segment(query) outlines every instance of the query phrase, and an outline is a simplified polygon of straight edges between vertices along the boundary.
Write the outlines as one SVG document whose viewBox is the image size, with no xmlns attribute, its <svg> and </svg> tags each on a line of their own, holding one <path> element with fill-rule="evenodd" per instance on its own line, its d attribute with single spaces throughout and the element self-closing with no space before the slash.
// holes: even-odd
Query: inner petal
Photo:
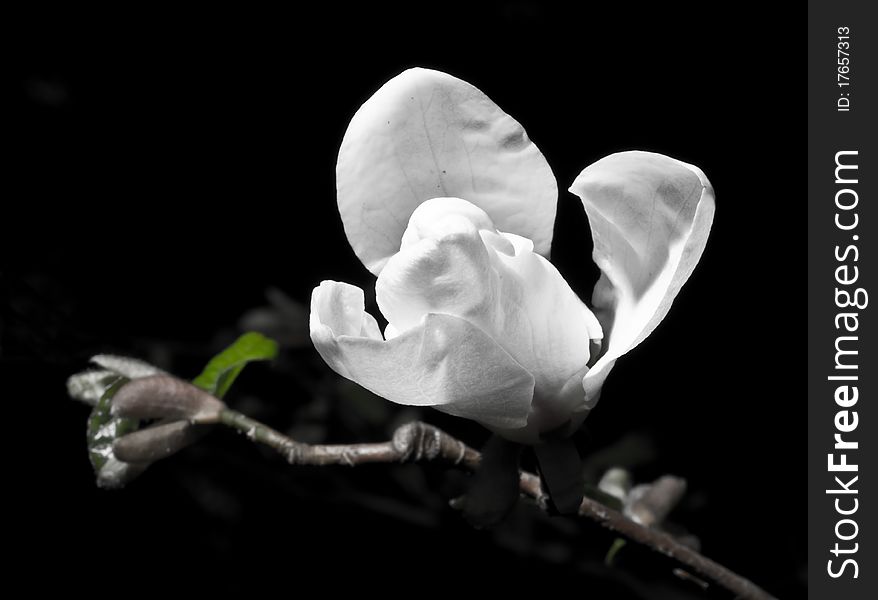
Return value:
<svg viewBox="0 0 878 600">
<path fill-rule="evenodd" d="M 400 251 L 389 260 L 376 281 L 376 299 L 381 311 L 396 331 L 401 332 L 417 325 L 427 313 L 446 313 L 479 322 L 490 313 L 491 306 L 495 304 L 496 274 L 493 270 L 489 253 L 479 234 L 479 226 L 486 227 L 493 231 L 493 225 L 485 213 L 473 205 L 461 200 L 444 198 L 424 203 L 413 214 Z"/>
<path fill-rule="evenodd" d="M 591 340 L 602 338 L 601 326 L 551 263 L 533 251 L 532 241 L 522 237 L 497 231 L 485 212 L 463 200 L 442 198 L 425 202 L 413 214 L 400 251 L 388 260 L 376 283 L 378 306 L 389 322 L 388 333 L 401 333 L 418 325 L 428 313 L 444 313 L 463 318 L 492 337 L 535 378 L 534 416 L 541 431 L 561 425 L 584 399 L 581 380 L 587 369 Z"/>
</svg>

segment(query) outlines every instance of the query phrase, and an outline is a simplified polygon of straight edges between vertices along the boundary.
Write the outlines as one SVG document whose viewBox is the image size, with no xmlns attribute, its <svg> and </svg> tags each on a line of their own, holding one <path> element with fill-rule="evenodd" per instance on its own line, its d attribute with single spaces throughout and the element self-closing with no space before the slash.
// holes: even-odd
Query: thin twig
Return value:
<svg viewBox="0 0 878 600">
<path fill-rule="evenodd" d="M 398 428 L 390 441 L 378 443 L 328 445 L 311 445 L 295 441 L 271 428 L 240 413 L 226 408 L 219 414 L 219 422 L 244 433 L 252 440 L 266 445 L 276 450 L 292 465 L 344 465 L 353 466 L 368 463 L 380 463 L 441 461 L 472 471 L 478 467 L 481 457 L 479 452 L 434 426 L 420 422 L 407 423 Z M 676 569 L 690 576 L 721 587 L 742 600 L 775 600 L 772 596 L 748 580 L 675 540 L 664 532 L 638 524 L 616 511 L 586 496 L 580 506 L 579 514 L 629 540 L 665 556 L 676 563 Z M 544 506 L 544 493 L 537 475 L 522 470 L 520 481 L 520 491 Z"/>
</svg>

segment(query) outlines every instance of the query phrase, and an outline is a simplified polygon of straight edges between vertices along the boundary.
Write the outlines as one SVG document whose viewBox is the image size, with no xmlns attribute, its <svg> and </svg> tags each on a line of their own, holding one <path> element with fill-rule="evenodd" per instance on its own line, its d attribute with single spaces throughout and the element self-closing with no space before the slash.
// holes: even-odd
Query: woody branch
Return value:
<svg viewBox="0 0 878 600">
<path fill-rule="evenodd" d="M 236 411 L 225 409 L 218 415 L 217 422 L 240 431 L 253 441 L 267 445 L 282 455 L 290 464 L 319 466 L 334 465 L 354 466 L 369 463 L 395 463 L 436 461 L 471 471 L 477 468 L 481 459 L 481 454 L 442 430 L 423 422 L 414 422 L 399 426 L 390 440 L 378 443 L 315 445 L 298 442 L 263 424 Z M 772 596 L 745 578 L 679 542 L 665 532 L 639 524 L 616 511 L 586 496 L 579 509 L 579 515 L 633 542 L 664 556 L 675 564 L 674 572 L 685 578 L 694 576 L 728 591 L 736 598 L 755 600 L 772 600 Z M 520 477 L 520 491 L 543 506 L 544 493 L 537 475 L 522 470 Z"/>
</svg>

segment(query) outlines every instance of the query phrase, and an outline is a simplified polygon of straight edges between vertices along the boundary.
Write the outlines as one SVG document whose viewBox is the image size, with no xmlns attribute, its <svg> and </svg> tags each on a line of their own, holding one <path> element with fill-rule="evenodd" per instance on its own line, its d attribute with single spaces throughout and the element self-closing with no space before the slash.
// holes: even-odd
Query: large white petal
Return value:
<svg viewBox="0 0 878 600">
<path fill-rule="evenodd" d="M 588 216 L 594 242 L 593 259 L 603 272 L 593 293 L 593 306 L 605 332 L 605 352 L 586 376 L 584 383 L 590 401 L 596 401 L 603 380 L 617 358 L 629 351 L 647 337 L 665 316 L 682 285 L 686 282 L 702 255 L 710 230 L 715 209 L 713 189 L 702 171 L 696 167 L 663 155 L 644 152 L 623 152 L 605 157 L 583 170 L 569 190 L 581 198 Z"/>
<path fill-rule="evenodd" d="M 496 231 L 484 212 L 461 199 L 437 198 L 422 204 L 413 214 L 400 251 L 387 262 L 376 283 L 376 297 L 382 312 L 397 331 L 404 331 L 417 325 L 424 316 L 431 313 L 444 313 L 461 317 L 486 332 L 535 378 L 534 402 L 527 430 L 516 434 L 504 431 L 503 435 L 512 439 L 534 441 L 534 436 L 564 425 L 585 401 L 581 382 L 589 361 L 591 340 L 602 338 L 600 324 L 550 262 L 532 251 L 530 240 Z"/>
<path fill-rule="evenodd" d="M 434 197 L 461 197 L 486 210 L 499 229 L 533 239 L 536 252 L 549 256 L 557 202 L 557 185 L 550 167 L 520 125 L 477 88 L 446 73 L 418 68 L 404 71 L 381 87 L 355 114 L 344 136 L 337 163 L 338 205 L 348 239 L 358 257 L 371 272 L 378 274 L 389 257 L 397 252 L 411 213 L 423 202 Z"/>
<path fill-rule="evenodd" d="M 475 420 L 489 427 L 518 428 L 525 425 L 533 396 L 534 378 L 489 336 L 466 320 L 448 314 L 428 314 L 415 326 L 386 341 L 382 339 L 373 318 L 364 311 L 364 297 L 361 289 L 344 283 L 324 281 L 312 293 L 310 324 L 311 336 L 317 350 L 332 369 L 386 399 L 403 405 L 430 406 L 447 413 Z"/>
</svg>

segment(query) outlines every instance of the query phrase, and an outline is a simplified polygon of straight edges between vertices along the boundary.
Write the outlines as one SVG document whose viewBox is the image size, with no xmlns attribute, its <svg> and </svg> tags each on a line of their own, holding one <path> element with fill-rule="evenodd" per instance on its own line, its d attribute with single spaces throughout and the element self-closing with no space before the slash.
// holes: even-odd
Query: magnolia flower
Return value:
<svg viewBox="0 0 878 600">
<path fill-rule="evenodd" d="M 382 334 L 375 318 L 364 311 L 364 291 L 348 284 L 325 280 L 311 294 L 310 334 L 316 349 L 332 369 L 386 399 L 404 405 L 427 406 L 476 421 L 511 441 L 529 444 L 575 431 L 597 401 L 604 381 L 616 360 L 640 343 L 660 323 L 703 252 L 714 214 L 713 189 L 699 168 L 659 154 L 636 152 L 615 153 L 585 168 L 569 189 L 583 200 L 594 243 L 593 259 L 603 273 L 594 288 L 591 309 L 582 302 L 548 259 L 558 196 L 556 181 L 545 159 L 518 123 L 475 87 L 446 73 L 411 68 L 386 83 L 355 114 L 344 136 L 337 163 L 338 207 L 349 242 L 367 269 L 377 276 L 376 303 L 389 324 Z"/>
</svg>

